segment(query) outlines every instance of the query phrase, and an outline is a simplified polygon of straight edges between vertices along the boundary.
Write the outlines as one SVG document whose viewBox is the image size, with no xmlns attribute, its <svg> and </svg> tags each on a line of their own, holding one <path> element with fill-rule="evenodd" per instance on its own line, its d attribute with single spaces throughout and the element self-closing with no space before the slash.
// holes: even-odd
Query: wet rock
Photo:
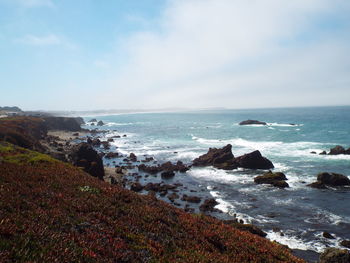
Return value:
<svg viewBox="0 0 350 263">
<path fill-rule="evenodd" d="M 114 142 L 114 139 L 112 138 L 108 138 L 108 140 L 106 141 L 110 142 Z"/>
<path fill-rule="evenodd" d="M 316 154 L 316 152 L 314 151 L 309 152 L 312 154 Z"/>
<path fill-rule="evenodd" d="M 345 249 L 332 248 L 328 248 L 320 255 L 320 259 L 319 263 L 349 263 L 350 261 L 350 255 L 349 251 Z"/>
<path fill-rule="evenodd" d="M 307 185 L 307 186 L 318 189 L 327 189 L 326 185 L 321 182 L 318 181 L 313 183 Z"/>
<path fill-rule="evenodd" d="M 255 183 L 260 184 L 268 184 L 273 185 L 273 186 L 282 188 L 289 187 L 288 183 L 284 181 L 288 179 L 287 178 L 284 173 L 278 172 L 274 173 L 270 171 L 268 172 L 263 174 L 263 175 L 255 177 L 254 180 Z"/>
<path fill-rule="evenodd" d="M 89 121 L 90 122 L 97 122 L 97 119 L 94 118 Z"/>
<path fill-rule="evenodd" d="M 179 199 L 179 195 L 175 193 L 173 193 L 167 196 L 169 200 L 173 202 L 177 199 Z"/>
<path fill-rule="evenodd" d="M 334 239 L 334 236 L 330 234 L 330 233 L 325 231 L 324 233 L 323 231 L 323 235 L 322 233 L 323 237 L 324 237 L 328 239 Z"/>
<path fill-rule="evenodd" d="M 266 237 L 267 235 L 267 233 L 266 233 L 262 230 L 256 226 L 251 224 L 238 223 L 236 220 L 227 220 L 223 222 L 227 224 L 228 224 L 238 229 L 246 232 L 250 232 L 251 233 L 262 237 Z"/>
<path fill-rule="evenodd" d="M 88 144 L 92 144 L 93 142 L 91 138 L 89 137 L 88 136 L 87 141 Z"/>
<path fill-rule="evenodd" d="M 94 146 L 100 146 L 101 145 L 101 141 L 97 138 L 95 139 L 93 139 L 91 144 Z"/>
<path fill-rule="evenodd" d="M 164 171 L 168 171 L 175 172 L 173 171 L 185 172 L 190 169 L 180 161 L 179 161 L 175 164 L 173 164 L 170 162 L 163 163 L 160 167 L 162 168 L 160 169 Z"/>
<path fill-rule="evenodd" d="M 89 144 L 85 143 L 81 143 L 72 147 L 69 157 L 72 163 L 76 166 L 83 167 L 84 171 L 85 171 L 91 175 L 100 179 L 103 180 L 104 174 L 104 170 L 103 163 L 101 158 L 98 154 Z"/>
<path fill-rule="evenodd" d="M 116 152 L 110 152 L 106 154 L 105 157 L 105 158 L 109 159 L 116 158 L 120 155 Z"/>
<path fill-rule="evenodd" d="M 248 119 L 250 120 L 246 120 L 239 123 L 239 125 L 267 125 L 267 123 L 265 122 L 260 121 L 256 120 L 252 120 Z"/>
<path fill-rule="evenodd" d="M 103 126 L 104 124 L 105 123 L 101 120 L 97 122 L 97 126 Z"/>
<path fill-rule="evenodd" d="M 324 172 L 326 173 L 321 173 L 317 175 L 317 181 L 321 182 L 326 185 L 335 186 L 341 186 L 350 185 L 350 180 L 348 177 L 341 174 L 333 173 L 328 173 Z"/>
<path fill-rule="evenodd" d="M 345 150 L 344 147 L 343 147 L 339 145 L 338 145 L 333 148 L 331 148 L 329 153 L 327 154 L 331 155 L 334 155 L 345 154 Z"/>
<path fill-rule="evenodd" d="M 257 150 L 250 153 L 237 157 L 235 160 L 238 164 L 239 167 L 253 169 L 269 169 L 274 168 L 274 166 L 272 162 L 266 158 L 261 155 L 260 151 Z"/>
<path fill-rule="evenodd" d="M 110 145 L 108 141 L 102 141 L 101 144 L 104 148 L 105 149 L 110 149 Z"/>
<path fill-rule="evenodd" d="M 121 137 L 127 137 L 127 135 L 125 134 Z"/>
<path fill-rule="evenodd" d="M 165 171 L 161 173 L 161 178 L 164 179 L 170 179 L 174 177 L 175 175 L 176 174 L 172 171 Z"/>
<path fill-rule="evenodd" d="M 342 247 L 350 248 L 350 240 L 342 240 L 340 243 L 340 245 L 344 246 Z"/>
<path fill-rule="evenodd" d="M 219 169 L 231 170 L 237 168 L 237 165 L 235 161 L 234 157 L 232 153 L 232 146 L 233 145 L 229 144 L 225 146 L 225 147 L 217 149 L 218 148 L 209 148 L 208 152 L 205 154 L 193 160 L 193 166 L 209 166 L 211 165 Z"/>
<path fill-rule="evenodd" d="M 154 158 L 152 157 L 147 157 L 143 160 L 141 161 L 144 162 L 149 162 L 154 160 Z"/>
<path fill-rule="evenodd" d="M 202 199 L 196 196 L 190 196 L 183 194 L 185 195 L 183 195 L 181 200 L 184 201 L 192 203 L 200 203 L 201 200 Z"/>
<path fill-rule="evenodd" d="M 200 207 L 199 206 L 200 211 L 205 212 L 214 212 L 218 210 L 216 208 L 215 210 L 215 206 L 219 204 L 215 199 L 211 198 L 212 199 L 206 199 Z"/>
<path fill-rule="evenodd" d="M 131 161 L 136 162 L 137 161 L 137 157 L 134 153 L 130 153 L 129 157 Z"/>
<path fill-rule="evenodd" d="M 326 155 L 327 154 L 326 151 L 322 151 L 322 152 L 318 154 L 320 155 Z"/>
<path fill-rule="evenodd" d="M 139 170 L 142 171 L 152 174 L 156 174 L 160 172 L 162 169 L 161 170 L 160 166 L 147 166 L 144 164 L 140 164 L 138 167 Z"/>
<path fill-rule="evenodd" d="M 130 190 L 137 192 L 138 192 L 142 191 L 144 187 L 140 184 L 140 183 L 136 182 L 132 184 L 131 183 Z"/>
<path fill-rule="evenodd" d="M 79 136 L 79 133 L 73 133 L 72 136 Z"/>
</svg>

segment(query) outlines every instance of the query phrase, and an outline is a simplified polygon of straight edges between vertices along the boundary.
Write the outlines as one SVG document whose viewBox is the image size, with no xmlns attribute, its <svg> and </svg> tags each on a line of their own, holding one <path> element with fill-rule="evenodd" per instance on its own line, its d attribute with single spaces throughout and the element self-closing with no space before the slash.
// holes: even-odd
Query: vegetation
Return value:
<svg viewBox="0 0 350 263">
<path fill-rule="evenodd" d="M 0 255 L 2 262 L 304 262 L 294 257 L 283 247 L 258 236 L 234 228 L 216 219 L 202 215 L 192 215 L 156 199 L 151 196 L 142 196 L 122 188 L 108 184 L 90 176 L 79 169 L 55 160 L 47 156 L 6 143 L 0 143 Z"/>
</svg>

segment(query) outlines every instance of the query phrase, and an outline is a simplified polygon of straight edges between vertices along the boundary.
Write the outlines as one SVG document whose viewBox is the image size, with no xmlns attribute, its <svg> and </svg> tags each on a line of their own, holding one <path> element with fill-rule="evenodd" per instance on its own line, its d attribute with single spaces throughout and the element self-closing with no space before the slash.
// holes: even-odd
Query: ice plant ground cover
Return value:
<svg viewBox="0 0 350 263">
<path fill-rule="evenodd" d="M 249 233 L 241 231 L 216 219 L 204 215 L 188 214 L 150 196 L 141 196 L 123 188 L 106 183 L 92 177 L 75 167 L 55 160 L 47 156 L 6 143 L 1 143 L 0 148 L 0 255 L 3 262 L 304 262 L 291 255 L 285 247 Z"/>
</svg>

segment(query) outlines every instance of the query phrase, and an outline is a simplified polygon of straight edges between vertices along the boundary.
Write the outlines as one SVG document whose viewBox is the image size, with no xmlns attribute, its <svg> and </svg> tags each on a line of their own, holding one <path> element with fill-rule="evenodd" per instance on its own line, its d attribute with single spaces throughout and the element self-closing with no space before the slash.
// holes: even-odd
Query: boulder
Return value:
<svg viewBox="0 0 350 263">
<path fill-rule="evenodd" d="M 214 198 L 210 198 L 212 199 L 206 199 L 200 207 L 199 206 L 200 211 L 205 212 L 214 212 L 218 210 L 214 208 L 216 207 L 215 206 L 219 204 Z"/>
<path fill-rule="evenodd" d="M 350 255 L 349 251 L 345 249 L 331 248 L 327 248 L 320 256 L 320 258 L 319 263 L 349 263 L 350 261 Z"/>
<path fill-rule="evenodd" d="M 103 126 L 104 124 L 104 122 L 100 120 L 100 121 L 97 122 L 97 126 Z"/>
<path fill-rule="evenodd" d="M 260 121 L 256 120 L 252 120 L 248 119 L 250 120 L 246 120 L 239 123 L 239 125 L 267 125 L 267 123 L 265 122 Z"/>
<path fill-rule="evenodd" d="M 285 182 L 287 179 L 284 173 L 278 172 L 274 173 L 270 171 L 268 172 L 263 174 L 263 175 L 255 177 L 254 180 L 255 183 L 260 184 L 268 184 L 272 185 L 276 187 L 283 188 L 289 187 L 288 183 Z"/>
<path fill-rule="evenodd" d="M 130 190 L 137 192 L 139 192 L 143 190 L 143 186 L 139 183 L 138 182 L 134 182 L 132 185 L 131 183 Z"/>
<path fill-rule="evenodd" d="M 250 153 L 237 157 L 235 160 L 239 167 L 253 169 L 269 169 L 274 168 L 274 166 L 272 162 L 266 158 L 261 155 L 260 151 L 257 150 Z"/>
<path fill-rule="evenodd" d="M 318 181 L 313 183 L 307 185 L 307 186 L 318 189 L 327 189 L 326 185 L 321 182 Z"/>
<path fill-rule="evenodd" d="M 97 122 L 97 119 L 94 118 L 89 121 L 90 122 Z"/>
<path fill-rule="evenodd" d="M 333 173 L 328 173 L 324 172 L 326 173 L 321 173 L 317 175 L 317 181 L 318 181 L 326 185 L 333 186 L 341 186 L 350 185 L 350 180 L 348 177 L 341 174 Z"/>
<path fill-rule="evenodd" d="M 134 153 L 130 153 L 129 157 L 131 161 L 136 162 L 137 161 L 137 157 Z"/>
<path fill-rule="evenodd" d="M 345 154 L 345 150 L 344 147 L 343 147 L 339 145 L 338 145 L 333 148 L 331 148 L 329 153 L 327 154 L 331 155 L 334 155 Z"/>
<path fill-rule="evenodd" d="M 326 232 L 323 232 L 322 236 L 323 234 L 323 238 L 324 237 L 328 239 L 335 239 L 333 235 L 332 235 L 328 232 L 324 231 Z"/>
<path fill-rule="evenodd" d="M 189 196 L 185 194 L 184 194 L 181 200 L 184 201 L 192 203 L 200 203 L 201 200 L 202 199 L 196 196 Z"/>
<path fill-rule="evenodd" d="M 162 170 L 160 166 L 147 166 L 144 164 L 140 164 L 138 167 L 139 170 L 145 172 L 152 174 L 154 174 L 158 173 Z"/>
<path fill-rule="evenodd" d="M 105 174 L 104 175 L 104 170 L 103 163 L 101 158 L 98 154 L 89 144 L 85 143 L 81 143 L 72 147 L 71 151 L 69 155 L 69 158 L 73 165 L 80 167 L 83 167 L 84 171 L 85 171 L 91 175 L 100 179 L 102 181 Z"/>
<path fill-rule="evenodd" d="M 106 154 L 105 157 L 105 158 L 109 159 L 116 158 L 120 155 L 116 152 L 110 152 Z"/>
<path fill-rule="evenodd" d="M 209 151 L 205 154 L 193 160 L 193 166 L 209 166 L 211 165 L 219 169 L 223 169 L 230 170 L 237 168 L 237 164 L 236 164 L 234 156 L 232 153 L 232 146 L 233 145 L 229 144 L 225 146 L 225 147 L 217 149 L 218 148 L 209 148 Z"/>
<path fill-rule="evenodd" d="M 185 172 L 190 169 L 185 165 L 184 166 L 183 162 L 179 161 L 175 164 L 174 164 L 169 161 L 169 162 L 164 163 L 160 166 L 162 170 L 166 171 L 177 172 Z"/>
<path fill-rule="evenodd" d="M 161 173 L 161 178 L 164 179 L 170 179 L 174 177 L 175 175 L 176 174 L 172 171 L 165 171 Z"/>
<path fill-rule="evenodd" d="M 326 151 L 322 151 L 322 152 L 318 154 L 320 155 L 326 155 L 327 154 Z"/>
<path fill-rule="evenodd" d="M 341 246 L 348 248 L 350 248 L 350 240 L 342 240 L 340 243 Z"/>
</svg>

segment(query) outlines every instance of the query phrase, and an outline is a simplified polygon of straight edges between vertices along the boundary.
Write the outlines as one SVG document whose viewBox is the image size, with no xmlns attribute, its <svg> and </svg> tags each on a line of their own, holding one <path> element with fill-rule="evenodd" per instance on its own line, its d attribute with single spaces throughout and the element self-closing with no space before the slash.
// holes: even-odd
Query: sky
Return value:
<svg viewBox="0 0 350 263">
<path fill-rule="evenodd" d="M 86 110 L 111 109 L 208 108 L 215 107 L 236 108 L 249 108 L 350 105 L 350 0 L 159 0 L 0 0 L 0 106 L 18 106 L 26 110 Z"/>
</svg>

